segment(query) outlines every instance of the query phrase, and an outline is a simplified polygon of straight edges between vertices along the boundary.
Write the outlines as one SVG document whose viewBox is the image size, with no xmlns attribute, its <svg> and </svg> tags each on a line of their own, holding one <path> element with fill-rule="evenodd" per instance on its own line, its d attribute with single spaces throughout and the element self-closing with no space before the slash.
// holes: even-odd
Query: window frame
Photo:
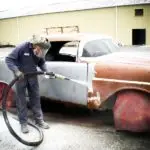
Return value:
<svg viewBox="0 0 150 150">
<path fill-rule="evenodd" d="M 136 17 L 140 16 L 144 16 L 144 9 L 142 8 L 138 9 L 136 9 L 134 10 L 134 14 Z"/>
</svg>

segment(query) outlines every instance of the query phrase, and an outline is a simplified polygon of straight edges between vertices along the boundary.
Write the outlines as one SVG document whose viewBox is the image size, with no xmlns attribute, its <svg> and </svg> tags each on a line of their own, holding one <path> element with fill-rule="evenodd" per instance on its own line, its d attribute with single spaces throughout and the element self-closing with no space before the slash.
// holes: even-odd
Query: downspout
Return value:
<svg viewBox="0 0 150 150">
<path fill-rule="evenodd" d="M 115 38 L 118 43 L 118 8 L 116 4 L 115 9 Z"/>
<path fill-rule="evenodd" d="M 19 24 L 19 18 L 17 16 L 16 20 L 17 18 L 16 22 L 17 20 L 17 41 L 18 39 L 17 43 L 18 43 L 20 39 L 20 35 Z"/>
</svg>

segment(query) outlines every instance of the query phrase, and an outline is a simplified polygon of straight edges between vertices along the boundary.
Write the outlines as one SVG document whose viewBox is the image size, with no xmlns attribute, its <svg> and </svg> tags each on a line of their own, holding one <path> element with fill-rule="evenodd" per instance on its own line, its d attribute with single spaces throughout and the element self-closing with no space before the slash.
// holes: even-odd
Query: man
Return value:
<svg viewBox="0 0 150 150">
<path fill-rule="evenodd" d="M 24 133 L 28 133 L 29 131 L 27 124 L 27 105 L 26 96 L 25 94 L 27 89 L 29 97 L 29 101 L 33 115 L 35 119 L 36 124 L 42 128 L 46 129 L 50 128 L 48 124 L 44 122 L 43 118 L 43 114 L 41 108 L 40 98 L 39 91 L 39 86 L 37 76 L 31 77 L 27 77 L 22 74 L 30 72 L 36 72 L 37 70 L 37 65 L 43 71 L 47 71 L 44 59 L 44 52 L 50 48 L 50 42 L 48 42 L 48 40 L 36 35 L 35 34 L 29 42 L 25 42 L 19 45 L 6 57 L 5 61 L 9 69 L 13 72 L 15 76 L 19 76 L 23 77 L 16 83 L 16 90 L 17 94 L 16 105 L 17 108 L 19 121 L 21 125 L 21 131 Z"/>
</svg>

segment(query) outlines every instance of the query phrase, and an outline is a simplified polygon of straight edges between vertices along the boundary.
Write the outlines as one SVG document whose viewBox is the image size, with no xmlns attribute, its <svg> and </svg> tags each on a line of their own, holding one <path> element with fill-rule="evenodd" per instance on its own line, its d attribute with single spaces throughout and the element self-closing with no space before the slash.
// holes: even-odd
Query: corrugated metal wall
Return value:
<svg viewBox="0 0 150 150">
<path fill-rule="evenodd" d="M 105 8 L 90 10 L 78 11 L 59 13 L 55 13 L 42 15 L 32 16 L 21 17 L 17 18 L 5 19 L 0 20 L 0 43 L 6 44 L 7 43 L 13 44 L 17 44 L 22 41 L 27 39 L 30 35 L 37 33 L 42 33 L 43 28 L 49 27 L 60 26 L 67 26 L 78 25 L 79 27 L 80 32 L 90 32 L 106 34 L 113 36 L 114 39 L 117 39 L 127 45 L 131 45 L 132 43 L 132 29 L 145 28 L 146 28 L 146 44 L 150 44 L 150 5 L 137 5 L 135 6 L 126 6 L 109 8 Z M 135 17 L 134 14 L 134 9 L 138 9 L 136 8 L 143 8 L 144 10 L 144 16 L 140 17 Z"/>
</svg>

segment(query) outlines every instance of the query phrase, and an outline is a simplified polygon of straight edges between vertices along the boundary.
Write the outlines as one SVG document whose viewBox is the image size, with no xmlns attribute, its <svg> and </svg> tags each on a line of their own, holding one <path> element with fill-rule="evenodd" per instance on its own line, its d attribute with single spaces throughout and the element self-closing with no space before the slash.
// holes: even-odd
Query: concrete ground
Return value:
<svg viewBox="0 0 150 150">
<path fill-rule="evenodd" d="M 1 112 L 0 115 L 0 149 L 3 150 L 10 150 L 8 149 L 15 150 L 149 150 L 150 144 L 150 133 L 142 133 L 138 134 L 126 132 L 116 132 L 114 128 L 113 121 L 113 116 L 111 111 L 98 111 L 92 112 L 87 110 L 83 108 L 66 108 L 62 105 L 58 105 L 58 107 L 48 102 L 45 103 L 43 108 L 45 119 L 49 124 L 51 128 L 47 130 L 43 130 L 44 132 L 44 141 L 40 146 L 36 147 L 32 147 L 26 146 L 17 141 L 9 132 L 6 127 Z M 24 136 L 20 131 L 20 127 L 16 119 L 15 111 L 16 110 L 12 109 L 10 115 L 9 113 L 9 118 L 11 123 L 13 127 L 17 132 L 22 137 L 26 140 L 33 140 L 33 141 L 38 139 L 38 134 L 33 128 L 29 127 L 30 133 Z M 44 107 L 48 105 L 50 107 Z M 33 117 L 30 114 L 29 117 Z"/>
</svg>

